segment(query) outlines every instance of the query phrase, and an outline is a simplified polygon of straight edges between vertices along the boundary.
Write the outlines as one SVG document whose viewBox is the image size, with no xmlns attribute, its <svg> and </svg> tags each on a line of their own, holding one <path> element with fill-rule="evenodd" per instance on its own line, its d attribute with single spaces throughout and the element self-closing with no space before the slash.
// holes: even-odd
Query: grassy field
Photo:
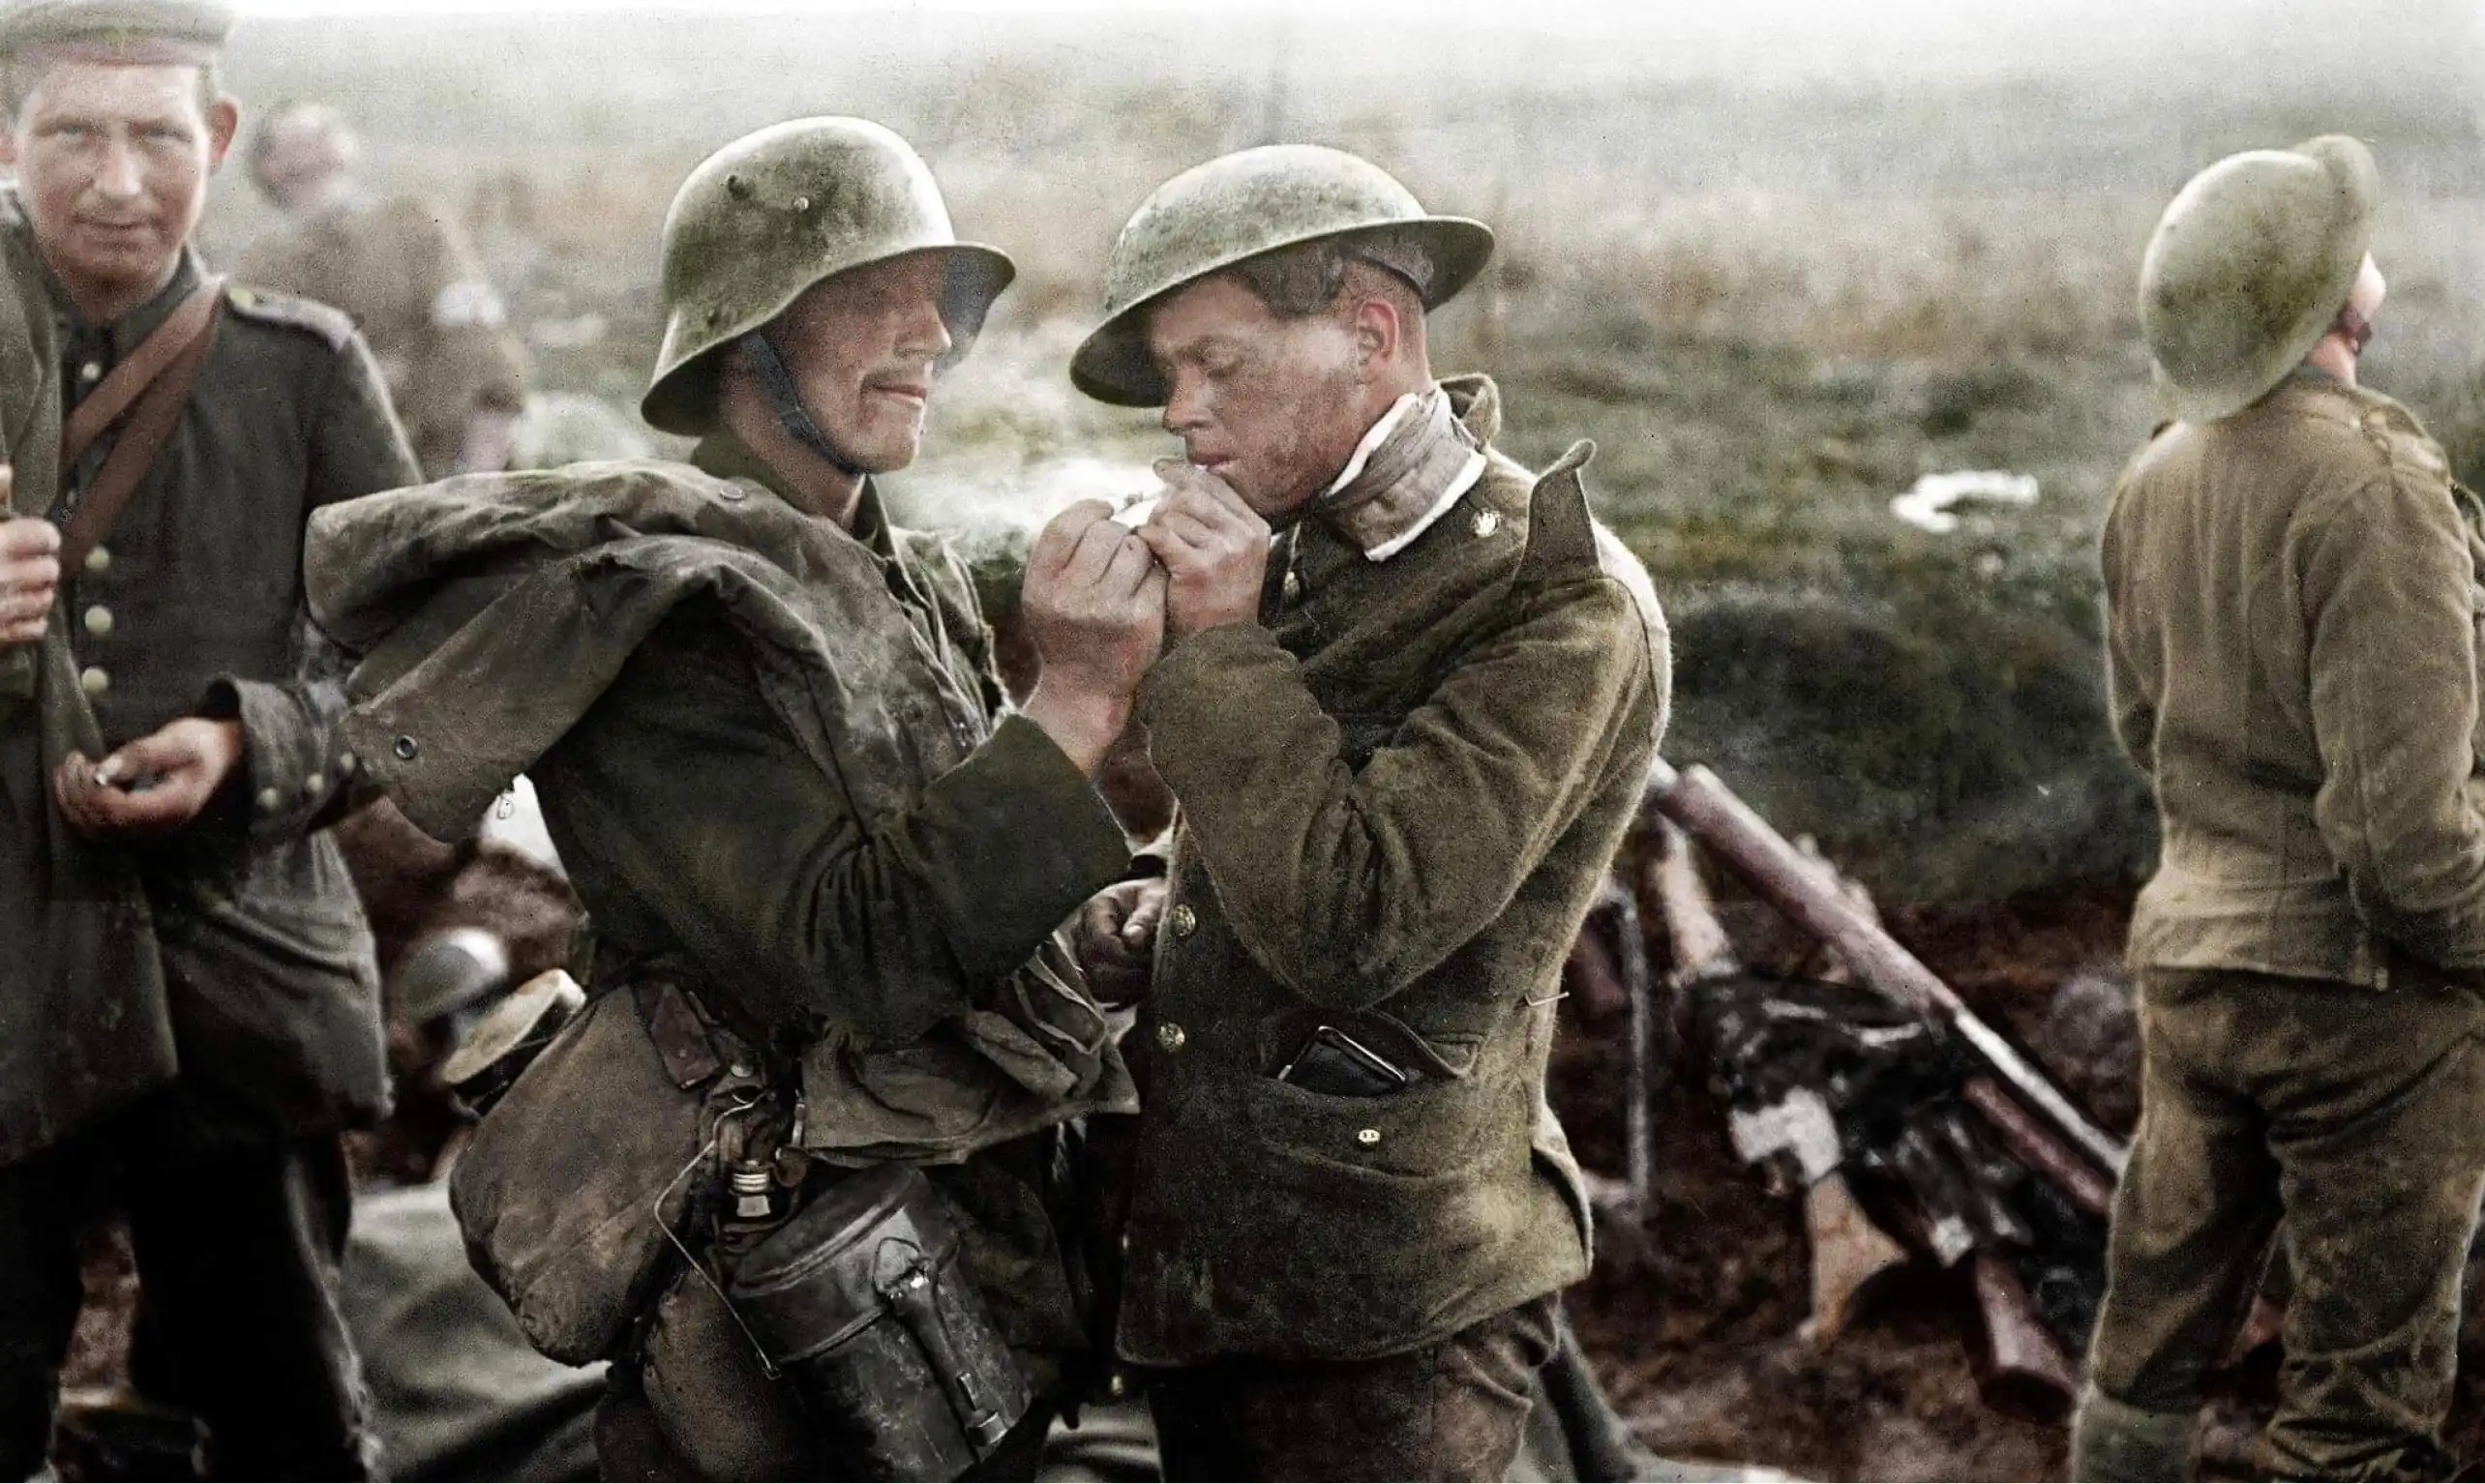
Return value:
<svg viewBox="0 0 2485 1484">
<path fill-rule="evenodd" d="M 1072 14 L 1008 21 L 943 14 L 573 22 L 254 23 L 231 69 L 247 100 L 326 96 L 358 110 L 381 179 L 434 193 L 473 226 L 534 338 L 544 384 L 629 401 L 655 344 L 654 239 L 671 190 L 700 154 L 747 128 L 802 112 L 865 112 L 917 139 L 943 177 L 963 231 L 1008 248 L 1024 270 L 979 350 L 938 398 L 932 457 L 892 486 L 918 522 L 955 526 L 995 552 L 1075 494 L 1131 484 L 1168 444 L 1144 417 L 1082 402 L 1063 377 L 1114 228 L 1155 181 L 1209 155 L 1275 135 L 1356 148 L 1395 171 L 1435 207 L 1483 217 L 1502 236 L 1497 267 L 1438 323 L 1443 369 L 1492 371 L 1505 384 L 1511 452 L 1537 460 L 1591 436 L 1598 509 L 1648 561 L 1678 626 L 1678 760 L 1708 760 L 1786 827 L 1818 834 L 1889 901 L 1970 900 L 2140 868 L 2150 849 L 2143 798 L 2102 725 L 2092 544 L 2105 488 L 2153 421 L 2132 303 L 2139 251 L 2161 204 L 2187 174 L 2225 151 L 2343 129 L 2373 140 L 2392 197 L 2377 250 L 2394 283 L 2368 379 L 2413 401 L 2470 469 L 2485 464 L 2470 349 L 2485 293 L 2485 186 L 2467 15 L 2458 6 L 2313 3 L 1972 8 L 1822 36 L 1790 4 L 1757 6 L 1775 40 L 1663 6 L 1627 22 L 1547 10 L 1538 30 L 1472 6 L 1364 20 Z M 1923 474 L 1969 468 L 2034 475 L 2041 497 L 1935 536 L 1893 519 L 1889 505 Z M 209 244 L 239 242 L 266 220 L 236 179 L 212 217 Z"/>
</svg>

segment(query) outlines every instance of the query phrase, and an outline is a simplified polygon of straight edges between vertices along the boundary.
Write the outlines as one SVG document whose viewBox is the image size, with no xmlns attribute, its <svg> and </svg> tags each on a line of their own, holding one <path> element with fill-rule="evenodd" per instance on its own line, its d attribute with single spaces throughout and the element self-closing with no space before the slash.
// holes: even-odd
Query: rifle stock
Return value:
<svg viewBox="0 0 2485 1484">
<path fill-rule="evenodd" d="M 1836 1339 L 1851 1321 L 1862 1294 L 1880 1274 L 1903 1265 L 1908 1258 L 1902 1245 L 1873 1223 L 1857 1201 L 1842 1174 L 1834 1170 L 1813 1182 L 1805 1193 L 1804 1214 L 1811 1256 L 1811 1312 L 1802 1328 L 1808 1341 L 1818 1345 Z"/>
<path fill-rule="evenodd" d="M 1804 1215 L 1811 1254 L 1811 1311 L 1801 1329 L 1808 1342 L 1820 1345 L 1838 1337 L 1852 1320 L 1860 1297 L 1874 1279 L 1908 1261 L 1905 1249 L 1873 1222 L 1859 1203 L 1839 1166 L 1842 1157 L 1834 1124 L 1817 1096 L 1791 1096 L 1775 1110 L 1783 1116 L 1735 1119 L 1729 1131 L 1738 1151 L 1748 1162 L 1789 1160 L 1805 1179 Z M 1719 918 L 1686 834 L 1666 822 L 1652 880 L 1674 957 L 1673 981 L 1682 987 L 1741 972 L 1741 963 Z"/>
<path fill-rule="evenodd" d="M 2054 1417 L 2066 1410 L 2079 1384 L 2076 1364 L 2038 1314 L 2023 1283 L 2003 1253 L 1988 1247 L 1978 1251 L 1973 1260 L 1973 1286 L 1986 1341 L 1980 1368 L 1987 1389 L 1998 1404 Z"/>
</svg>

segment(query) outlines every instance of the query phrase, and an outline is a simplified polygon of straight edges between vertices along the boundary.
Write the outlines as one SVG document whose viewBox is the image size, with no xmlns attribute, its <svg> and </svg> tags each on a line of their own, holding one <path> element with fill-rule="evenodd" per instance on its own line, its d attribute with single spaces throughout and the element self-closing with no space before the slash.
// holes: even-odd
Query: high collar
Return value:
<svg viewBox="0 0 2485 1484">
<path fill-rule="evenodd" d="M 790 482 L 729 429 L 720 425 L 704 435 L 690 455 L 689 461 L 702 471 L 722 479 L 744 479 L 758 484 L 799 512 L 802 508 Z M 858 495 L 851 537 L 878 555 L 894 561 L 898 554 L 875 482 L 865 477 Z"/>
<path fill-rule="evenodd" d="M 101 325 L 89 324 L 79 315 L 66 287 L 38 251 L 36 257 L 43 267 L 45 288 L 62 333 L 62 343 L 71 357 L 116 363 L 142 343 L 202 281 L 206 272 L 195 249 L 185 244 L 170 279 L 143 303 L 114 320 Z"/>
<path fill-rule="evenodd" d="M 1310 511 L 1374 562 L 1384 562 L 1403 550 L 1445 515 L 1479 479 L 1485 468 L 1484 436 L 1463 417 L 1483 401 L 1471 386 L 1436 383 L 1400 398 L 1374 422 L 1332 485 L 1311 503 Z"/>
</svg>

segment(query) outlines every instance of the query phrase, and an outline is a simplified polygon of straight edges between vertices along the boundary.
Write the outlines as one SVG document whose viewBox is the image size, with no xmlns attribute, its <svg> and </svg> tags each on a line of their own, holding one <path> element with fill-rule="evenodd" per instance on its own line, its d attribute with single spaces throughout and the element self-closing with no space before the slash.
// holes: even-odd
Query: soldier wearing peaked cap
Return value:
<svg viewBox="0 0 2485 1484">
<path fill-rule="evenodd" d="M 2352 138 L 2329 136 L 2222 159 L 2188 183 L 2167 208 L 2141 262 L 2141 318 L 2170 421 L 2139 452 L 2112 490 L 2102 545 L 2113 721 L 2122 746 L 2154 784 L 2165 846 L 2130 929 L 2144 1056 L 2141 1123 L 2112 1215 L 2108 1280 L 2072 1441 L 2076 1477 L 2182 1478 L 2202 1380 L 2255 1296 L 2273 1232 L 2293 1276 L 2278 1410 L 2259 1441 L 2259 1464 L 2278 1478 L 2448 1478 L 2439 1429 L 2451 1397 L 2462 1273 L 2485 1183 L 2485 735 L 2479 725 L 2485 551 L 2475 498 L 2452 481 L 2444 455 L 2403 405 L 2357 383 L 2359 359 L 2385 295 L 2370 248 L 2380 191 L 2371 155 Z"/>
<path fill-rule="evenodd" d="M 1089 502 L 1056 519 L 1033 551 L 1025 608 L 1043 669 L 1022 712 L 1004 715 L 970 573 L 944 543 L 889 522 L 875 479 L 913 460 L 939 368 L 963 354 L 1014 270 L 1001 252 L 958 239 L 933 175 L 904 139 L 867 120 L 813 117 L 773 126 L 727 145 L 692 171 L 668 213 L 662 254 L 667 329 L 642 412 L 656 427 L 701 439 L 687 463 L 640 460 L 451 481 L 322 512 L 306 559 L 315 613 L 365 658 L 349 727 L 408 816 L 436 835 L 466 829 L 513 772 L 526 771 L 597 937 L 585 1007 L 489 1111 L 452 1178 L 470 1246 L 537 1346 L 560 1359 L 614 1361 L 598 1439 L 608 1477 L 1006 1476 L 1028 1472 L 1087 1339 L 1090 1288 L 1073 1240 L 1066 1123 L 1135 1100 L 1113 1030 L 1061 927 L 1128 868 L 1127 844 L 1091 783 L 1160 642 L 1164 584 L 1144 545 Z M 950 1237 L 801 1251 L 796 1270 L 853 1281 L 812 1308 L 854 1318 L 794 1339 L 757 1277 L 788 1270 L 772 1257 L 866 1191 L 907 1192 L 891 1209 Z M 943 1326 L 889 1317 L 902 1267 L 874 1269 L 883 1248 L 936 1261 Z M 923 1342 L 965 1359 L 897 1365 Z"/>
<path fill-rule="evenodd" d="M 152 1338 L 142 1381 L 204 1421 L 208 1466 L 227 1477 L 346 1477 L 369 1468 L 361 1385 L 332 1296 L 348 1199 L 340 1133 L 384 1107 L 386 1090 L 371 939 L 324 820 L 356 768 L 336 736 L 343 678 L 301 606 L 300 533 L 313 508 L 415 477 L 372 360 L 343 316 L 309 304 L 227 287 L 187 243 L 238 120 L 215 74 L 229 11 L 177 0 L 38 0 L 0 8 L 0 96 L 15 187 L 0 199 L 0 439 L 12 480 L 0 540 L 0 1477 L 41 1467 L 56 1379 L 81 1296 L 75 1227 L 106 1198 L 129 1215 Z"/>
<path fill-rule="evenodd" d="M 1485 264 L 1493 239 L 1480 223 L 1433 215 L 1378 166 L 1334 150 L 1280 145 L 1212 160 L 1158 188 L 1119 235 L 1106 268 L 1106 320 L 1074 355 L 1072 378 L 1091 397 L 1162 410 L 1186 458 L 1157 465 L 1168 487 L 1140 533 L 1168 569 L 1168 649 L 1140 695 L 1150 757 L 1182 805 L 1152 983 L 1135 1030 L 1144 1096 L 1129 1173 L 1118 1349 L 1149 1387 L 1169 1478 L 1503 1478 L 1518 1444 L 1531 1380 L 1555 1341 L 1555 1293 L 1587 1272 L 1590 1220 L 1577 1171 L 1543 1092 L 1561 961 L 1638 802 L 1668 694 L 1662 621 L 1604 561 L 1579 479 L 1589 446 L 1534 474 L 1496 451 L 1501 406 L 1489 380 L 1432 375 L 1424 322 Z"/>
</svg>

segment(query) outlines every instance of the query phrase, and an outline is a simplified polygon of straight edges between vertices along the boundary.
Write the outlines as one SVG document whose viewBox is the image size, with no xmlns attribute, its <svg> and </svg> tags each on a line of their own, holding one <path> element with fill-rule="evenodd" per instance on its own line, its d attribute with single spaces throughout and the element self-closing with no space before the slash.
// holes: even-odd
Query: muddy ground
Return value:
<svg viewBox="0 0 2485 1484">
<path fill-rule="evenodd" d="M 1772 1197 L 1728 1147 L 1724 1111 L 1696 1063 L 1683 1062 L 1659 1100 L 1655 1211 L 1637 1232 L 1607 1226 L 1596 1274 L 1570 1297 L 1572 1318 L 1621 1410 L 1650 1446 L 1665 1456 L 1767 1464 L 1807 1478 L 2058 1479 L 2066 1456 L 2060 1424 L 2006 1414 L 1985 1405 L 1971 1362 L 1978 1327 L 1962 1283 L 1926 1264 L 1885 1278 L 1844 1335 L 1818 1349 L 1797 1333 L 1809 1311 L 1809 1255 L 1799 1202 Z M 2058 982 L 2115 961 L 2128 916 L 2129 888 L 2101 883 L 2057 889 L 1986 907 L 1894 910 L 1891 930 L 1987 1017 L 2024 1042 L 2036 1035 Z M 1557 1045 L 1551 1095 L 1584 1165 L 1604 1173 L 1624 1170 L 1625 1023 L 1574 994 L 1568 1033 Z M 1797 972 L 1808 950 L 1767 908 L 1722 894 L 1721 913 L 1745 959 L 1754 965 Z M 1667 962 L 1662 930 L 1651 930 L 1651 962 Z"/>
</svg>

